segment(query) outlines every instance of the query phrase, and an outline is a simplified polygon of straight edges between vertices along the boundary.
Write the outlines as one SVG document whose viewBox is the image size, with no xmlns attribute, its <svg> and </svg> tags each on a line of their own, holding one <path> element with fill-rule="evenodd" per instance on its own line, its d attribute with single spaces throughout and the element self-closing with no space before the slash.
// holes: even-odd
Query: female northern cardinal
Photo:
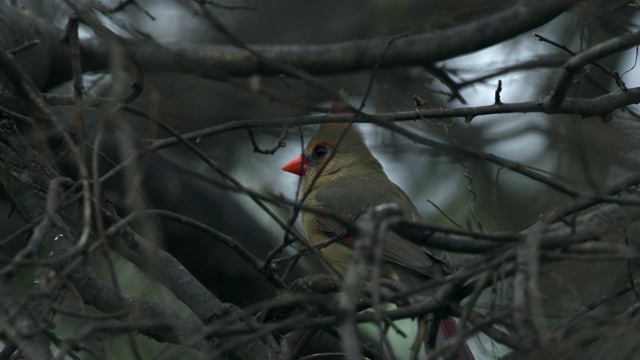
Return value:
<svg viewBox="0 0 640 360">
<path fill-rule="evenodd" d="M 302 155 L 284 165 L 283 170 L 303 177 L 300 196 L 306 206 L 322 209 L 335 214 L 340 218 L 354 220 L 364 211 L 378 205 L 390 203 L 396 204 L 405 215 L 415 220 L 422 219 L 418 211 L 407 195 L 387 177 L 380 163 L 372 154 L 366 145 L 361 134 L 354 124 L 322 124 L 312 136 Z M 384 264 L 381 270 L 382 276 L 408 285 L 425 278 L 438 278 L 453 273 L 454 269 L 446 251 L 426 248 L 406 240 L 390 232 L 383 244 L 383 256 Z M 330 217 L 307 211 L 301 211 L 301 220 L 304 233 L 312 245 L 323 243 L 344 232 L 345 227 Z M 353 235 L 347 234 L 342 240 L 326 247 L 321 250 L 334 268 L 344 273 L 350 264 L 355 239 Z M 456 325 L 453 319 L 448 318 L 441 321 L 440 329 L 444 338 L 455 336 Z M 465 343 L 460 352 L 460 359 L 474 359 Z M 330 113 L 342 113 L 335 102 Z"/>
</svg>

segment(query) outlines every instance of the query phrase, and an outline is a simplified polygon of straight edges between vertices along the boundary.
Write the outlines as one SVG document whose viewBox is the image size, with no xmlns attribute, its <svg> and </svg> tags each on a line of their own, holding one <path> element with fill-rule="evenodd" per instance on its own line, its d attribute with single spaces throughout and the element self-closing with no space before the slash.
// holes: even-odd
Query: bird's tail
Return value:
<svg viewBox="0 0 640 360">
<path fill-rule="evenodd" d="M 439 335 L 441 335 L 443 340 L 454 338 L 456 336 L 458 329 L 456 322 L 453 318 L 445 318 L 440 322 L 439 327 Z M 461 347 L 459 345 L 457 360 L 475 360 L 474 356 L 467 344 L 466 341 L 462 341 Z"/>
</svg>

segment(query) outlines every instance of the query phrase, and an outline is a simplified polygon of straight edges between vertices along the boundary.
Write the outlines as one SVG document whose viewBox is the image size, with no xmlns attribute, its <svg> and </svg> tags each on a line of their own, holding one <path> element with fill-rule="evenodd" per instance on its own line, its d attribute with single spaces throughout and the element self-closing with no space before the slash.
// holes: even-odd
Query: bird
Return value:
<svg viewBox="0 0 640 360">
<path fill-rule="evenodd" d="M 362 133 L 354 123 L 322 123 L 312 135 L 301 155 L 285 164 L 281 170 L 300 176 L 299 198 L 304 202 L 305 207 L 322 210 L 318 212 L 302 210 L 300 215 L 303 232 L 312 245 L 324 244 L 342 234 L 337 241 L 321 248 L 321 252 L 334 269 L 344 275 L 349 267 L 357 235 L 351 234 L 340 219 L 354 221 L 366 211 L 383 204 L 394 204 L 404 216 L 416 221 L 424 220 L 408 195 L 388 178 L 381 164 L 374 156 L 366 144 Z M 385 232 L 382 251 L 383 261 L 380 271 L 381 277 L 398 282 L 406 286 L 434 278 L 438 279 L 453 273 L 455 269 L 446 251 L 439 249 L 430 249 L 405 239 L 392 232 Z M 444 318 L 439 325 L 439 340 L 455 336 L 457 327 L 453 318 Z M 342 99 L 334 101 L 329 114 L 347 113 Z M 464 341 L 458 354 L 459 359 L 475 359 Z M 334 218 L 326 213 L 335 214 Z"/>
</svg>

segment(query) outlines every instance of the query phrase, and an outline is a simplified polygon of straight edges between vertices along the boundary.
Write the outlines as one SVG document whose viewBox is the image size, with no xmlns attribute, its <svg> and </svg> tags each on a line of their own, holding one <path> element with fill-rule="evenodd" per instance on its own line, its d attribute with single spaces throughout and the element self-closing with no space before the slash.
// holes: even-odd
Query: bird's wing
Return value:
<svg viewBox="0 0 640 360">
<path fill-rule="evenodd" d="M 355 189 L 347 185 L 325 187 L 315 193 L 315 200 L 324 208 L 335 212 L 340 217 L 354 221 L 363 211 L 378 205 L 386 203 L 395 203 L 400 206 L 404 213 L 414 219 L 420 218 L 418 211 L 403 191 L 394 184 L 393 191 L 386 193 L 376 193 L 378 187 L 367 187 L 367 181 L 357 183 L 359 188 Z M 411 270 L 429 277 L 440 277 L 453 273 L 454 268 L 446 252 L 439 249 L 429 249 L 409 241 L 389 230 L 384 239 L 383 257 L 386 261 L 394 263 Z M 330 237 L 334 237 L 345 230 L 344 226 L 331 217 L 318 215 L 315 221 L 316 228 Z M 354 247 L 354 235 L 348 233 L 340 242 L 345 246 Z M 352 204 L 360 204 L 358 208 Z M 365 209 L 361 208 L 364 203 Z"/>
<path fill-rule="evenodd" d="M 430 249 L 411 242 L 401 237 L 393 232 L 389 231 L 389 233 L 386 237 L 383 252 L 385 260 L 392 262 L 419 273 L 434 278 L 438 278 L 453 273 L 454 269 L 452 264 L 446 252 L 439 249 Z"/>
</svg>

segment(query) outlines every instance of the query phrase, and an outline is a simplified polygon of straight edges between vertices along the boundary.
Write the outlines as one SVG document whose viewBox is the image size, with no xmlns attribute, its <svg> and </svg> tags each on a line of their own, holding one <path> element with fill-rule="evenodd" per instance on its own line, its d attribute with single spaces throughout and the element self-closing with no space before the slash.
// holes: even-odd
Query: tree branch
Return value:
<svg viewBox="0 0 640 360">
<path fill-rule="evenodd" d="M 579 1 L 575 0 L 527 0 L 517 2 L 510 8 L 475 21 L 433 33 L 422 34 L 395 39 L 387 51 L 380 65 L 384 68 L 412 65 L 422 65 L 469 53 L 498 43 L 545 24 Z M 141 43 L 134 42 L 130 45 L 147 71 L 154 72 L 176 71 L 179 67 L 183 72 L 200 74 L 207 69 L 213 69 L 229 76 L 247 76 L 255 74 L 268 75 L 278 75 L 282 73 L 281 69 L 264 64 L 249 51 L 232 46 L 216 46 L 179 43 L 159 45 L 151 45 L 145 41 Z M 332 74 L 372 69 L 380 59 L 388 44 L 389 39 L 372 39 L 364 41 L 355 41 L 326 45 L 291 45 L 281 46 L 259 45 L 247 45 L 252 49 L 268 59 L 276 60 L 315 75 Z M 83 41 L 84 66 L 89 70 L 100 70 L 106 68 L 107 50 L 98 40 Z"/>
</svg>

